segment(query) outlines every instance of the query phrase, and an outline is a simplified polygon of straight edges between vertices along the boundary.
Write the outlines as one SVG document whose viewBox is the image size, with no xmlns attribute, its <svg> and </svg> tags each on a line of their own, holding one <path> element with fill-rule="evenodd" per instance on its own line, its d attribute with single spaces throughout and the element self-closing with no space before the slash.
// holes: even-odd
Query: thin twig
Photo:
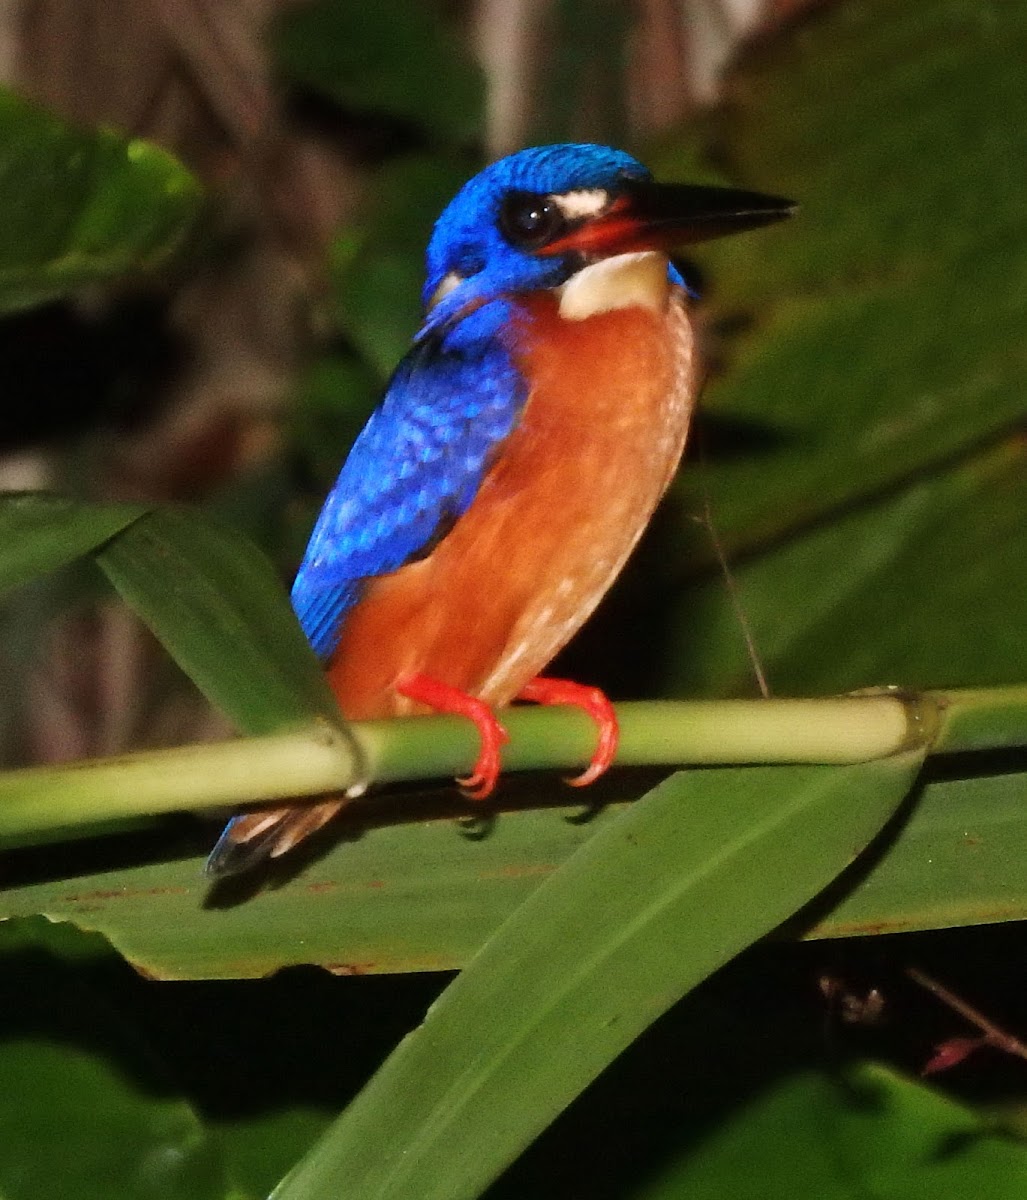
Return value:
<svg viewBox="0 0 1027 1200">
<path fill-rule="evenodd" d="M 907 967 L 906 975 L 983 1033 L 988 1044 L 1014 1056 L 1027 1060 L 1027 1044 L 1010 1034 L 983 1015 L 980 1011 L 954 993 L 938 981 L 918 968 Z"/>
<path fill-rule="evenodd" d="M 731 605 L 741 632 L 761 696 L 769 700 L 771 693 L 749 620 L 738 590 L 737 584 L 714 521 L 706 470 L 705 447 L 700 436 L 697 440 L 698 461 L 703 474 L 701 490 L 703 506 L 702 516 L 699 520 L 705 529 L 722 575 Z"/>
</svg>

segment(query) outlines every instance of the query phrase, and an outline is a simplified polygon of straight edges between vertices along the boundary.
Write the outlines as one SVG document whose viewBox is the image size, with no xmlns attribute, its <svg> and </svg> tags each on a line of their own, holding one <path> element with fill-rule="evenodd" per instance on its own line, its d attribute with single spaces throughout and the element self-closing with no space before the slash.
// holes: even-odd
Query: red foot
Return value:
<svg viewBox="0 0 1027 1200">
<path fill-rule="evenodd" d="M 567 781 L 573 786 L 579 787 L 591 784 L 607 770 L 614 760 L 619 740 L 619 730 L 614 706 L 600 689 L 565 680 L 537 677 L 527 683 L 518 694 L 517 698 L 545 705 L 564 704 L 579 707 L 593 719 L 599 728 L 599 739 L 594 753 L 586 770 L 578 776 Z"/>
<path fill-rule="evenodd" d="M 495 789 L 501 766 L 501 746 L 510 739 L 491 708 L 485 702 L 462 691 L 424 674 L 419 673 L 408 677 L 397 684 L 396 689 L 400 694 L 426 705 L 437 712 L 465 716 L 475 724 L 480 736 L 480 751 L 470 776 L 456 780 L 466 796 L 477 801 L 485 800 Z"/>
</svg>

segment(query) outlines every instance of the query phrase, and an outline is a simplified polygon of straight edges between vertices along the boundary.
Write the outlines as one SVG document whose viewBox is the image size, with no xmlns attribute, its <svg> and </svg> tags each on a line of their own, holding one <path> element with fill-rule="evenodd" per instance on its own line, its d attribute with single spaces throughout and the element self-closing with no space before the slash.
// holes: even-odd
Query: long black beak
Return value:
<svg viewBox="0 0 1027 1200">
<path fill-rule="evenodd" d="M 632 181 L 604 212 L 583 222 L 545 246 L 541 252 L 547 255 L 574 252 L 602 256 L 649 249 L 670 250 L 678 246 L 699 242 L 764 226 L 791 216 L 797 209 L 796 203 L 783 198 L 744 190 L 704 186 Z"/>
</svg>

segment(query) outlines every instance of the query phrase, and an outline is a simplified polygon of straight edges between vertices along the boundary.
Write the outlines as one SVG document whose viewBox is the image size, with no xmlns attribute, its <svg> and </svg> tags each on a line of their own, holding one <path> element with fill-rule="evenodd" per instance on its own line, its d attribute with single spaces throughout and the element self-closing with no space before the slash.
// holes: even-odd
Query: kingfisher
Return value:
<svg viewBox="0 0 1027 1200">
<path fill-rule="evenodd" d="M 316 523 L 291 591 L 293 608 L 347 719 L 355 720 L 437 712 L 463 714 L 479 729 L 480 752 L 470 777 L 457 781 L 471 798 L 486 798 L 496 786 L 506 734 L 496 711 L 516 700 L 580 706 L 599 727 L 595 754 L 574 785 L 589 784 L 611 765 L 617 748 L 616 713 L 601 690 L 541 673 L 596 607 L 639 538 L 679 464 L 700 381 L 689 289 L 668 254 L 675 247 L 768 224 L 789 215 L 795 206 L 785 199 L 736 189 L 658 183 L 640 162 L 621 150 L 597 144 L 557 144 L 526 149 L 494 162 L 465 184 L 438 218 L 427 248 L 423 324 L 346 459 Z M 284 853 L 327 822 L 347 800 L 339 797 L 310 805 L 264 809 L 232 819 L 207 861 L 210 874 L 232 873 Z"/>
</svg>

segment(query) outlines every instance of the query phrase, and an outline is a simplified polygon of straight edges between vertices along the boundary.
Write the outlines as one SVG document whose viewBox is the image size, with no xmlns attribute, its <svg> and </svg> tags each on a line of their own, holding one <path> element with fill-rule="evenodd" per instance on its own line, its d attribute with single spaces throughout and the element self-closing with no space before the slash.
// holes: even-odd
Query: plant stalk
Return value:
<svg viewBox="0 0 1027 1200">
<path fill-rule="evenodd" d="M 352 741 L 327 720 L 287 733 L 136 753 L 60 766 L 27 768 L 0 774 L 0 838 L 17 840 L 57 830 L 88 832 L 96 824 L 175 811 L 238 807 L 344 791 L 361 782 L 385 783 L 428 778 L 446 778 L 469 770 L 479 749 L 475 728 L 462 718 L 438 716 L 359 722 L 350 726 Z M 621 732 L 616 764 L 623 766 L 802 763 L 845 764 L 884 758 L 918 745 L 942 753 L 1022 744 L 1027 723 L 1027 687 L 915 693 L 891 691 L 812 699 L 631 702 L 616 706 Z M 595 728 L 584 714 L 574 709 L 515 707 L 502 715 L 512 739 L 503 756 L 506 770 L 573 770 L 587 762 L 595 745 Z"/>
<path fill-rule="evenodd" d="M 26 768 L 0 775 L 0 837 L 13 837 L 173 811 L 252 805 L 343 790 L 368 778 L 380 783 L 454 775 L 468 770 L 477 752 L 477 733 L 467 721 L 451 717 L 418 717 L 355 723 L 350 729 L 365 761 L 359 762 L 347 737 L 325 721 L 289 733 L 128 754 L 55 767 Z M 921 739 L 916 704 L 896 695 L 882 694 L 810 700 L 640 702 L 618 705 L 621 736 L 617 763 L 627 765 L 796 762 L 848 763 L 886 757 Z M 577 710 L 517 708 L 503 714 L 512 739 L 504 757 L 507 769 L 572 769 L 588 761 L 596 735 L 590 720 Z"/>
</svg>

